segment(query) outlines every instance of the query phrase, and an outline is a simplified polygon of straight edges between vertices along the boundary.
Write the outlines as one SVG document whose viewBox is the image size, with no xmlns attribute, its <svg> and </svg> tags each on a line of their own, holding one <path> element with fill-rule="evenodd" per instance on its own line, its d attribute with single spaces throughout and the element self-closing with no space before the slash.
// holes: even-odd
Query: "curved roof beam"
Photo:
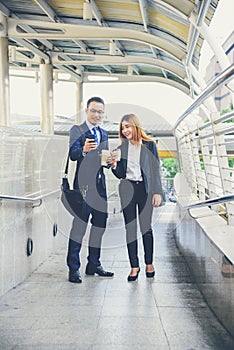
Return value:
<svg viewBox="0 0 234 350">
<path fill-rule="evenodd" d="M 164 77 L 151 76 L 141 75 L 131 75 L 123 74 L 111 73 L 111 78 L 116 78 L 116 80 L 107 80 L 107 78 L 110 78 L 110 74 L 103 72 L 104 73 L 96 72 L 84 72 L 82 76 L 83 78 L 82 82 L 89 83 L 122 83 L 122 82 L 126 83 L 131 82 L 129 83 L 142 82 L 154 82 L 166 84 L 178 89 L 189 96 L 189 87 L 177 81 L 168 79 Z M 10 74 L 13 76 L 18 76 L 35 79 L 35 77 L 33 76 L 24 75 L 23 71 L 28 71 L 35 72 L 36 67 L 20 67 L 18 66 L 13 69 L 22 73 L 20 75 L 16 74 Z M 62 81 L 77 81 L 77 77 L 73 73 L 73 72 L 67 69 L 66 73 L 70 74 L 70 79 L 64 79 L 61 77 L 57 80 Z M 63 73 L 63 70 L 58 69 L 57 73 Z M 89 78 L 93 76 L 98 78 L 96 79 Z"/>
<path fill-rule="evenodd" d="M 63 23 L 63 21 L 58 17 L 54 11 L 48 4 L 45 0 L 34 0 L 35 2 L 42 10 L 51 20 L 52 22 L 59 23 Z M 72 41 L 77 45 L 85 52 L 89 51 L 88 50 L 88 47 L 81 41 L 75 40 Z"/>
<path fill-rule="evenodd" d="M 52 63 L 57 67 L 64 65 L 74 65 L 83 66 L 87 65 L 92 66 L 98 65 L 102 66 L 110 73 L 112 73 L 111 67 L 108 65 L 115 65 L 132 66 L 140 64 L 145 65 L 149 65 L 154 67 L 159 68 L 164 72 L 164 70 L 173 74 L 181 79 L 185 79 L 186 75 L 184 70 L 169 63 L 161 60 L 145 56 L 131 56 L 129 55 L 125 57 L 120 56 L 98 55 L 86 55 L 92 60 L 88 59 L 86 60 L 84 55 L 81 54 L 67 53 L 67 55 L 78 56 L 78 57 L 82 56 L 83 58 L 76 61 L 74 58 L 65 60 L 60 53 L 54 52 L 51 56 Z M 31 63 L 39 64 L 38 57 L 30 58 L 26 56 L 20 56 L 18 59 L 15 55 L 14 59 L 10 59 L 10 61 L 15 62 L 23 62 L 33 64 Z"/>
<path fill-rule="evenodd" d="M 160 38 L 148 33 L 140 32 L 136 30 L 120 28 L 100 27 L 66 24 L 62 23 L 46 23 L 39 21 L 27 20 L 29 21 L 21 20 L 17 20 L 9 18 L 8 21 L 8 36 L 12 38 L 39 39 L 39 40 L 43 38 L 56 40 L 73 39 L 89 40 L 93 39 L 108 40 L 112 39 L 123 40 L 127 40 L 139 42 L 158 48 L 167 53 L 176 59 L 181 61 L 185 57 L 186 53 L 181 49 L 171 43 L 167 40 Z M 38 33 L 22 33 L 17 30 L 17 26 L 22 26 L 20 25 L 25 24 L 48 30 L 48 32 Z"/>
<path fill-rule="evenodd" d="M 11 16 L 13 18 L 18 19 L 20 19 L 5 6 L 0 2 L 0 13 L 1 13 L 8 18 L 9 17 Z M 22 46 L 24 46 L 30 48 L 34 48 L 33 44 L 22 39 L 20 40 L 19 38 L 18 43 Z M 28 32 L 37 32 L 29 26 L 22 24 L 21 27 L 24 30 Z M 53 45 L 47 40 L 41 40 L 41 42 L 51 50 L 53 49 Z M 48 55 L 44 54 L 41 50 L 38 49 L 37 54 L 41 56 L 42 58 L 47 59 L 48 59 Z"/>
<path fill-rule="evenodd" d="M 84 57 L 83 59 L 66 61 L 59 59 L 60 53 L 52 53 L 52 62 L 57 65 L 63 64 L 67 64 L 76 63 L 83 65 L 125 65 L 144 64 L 153 66 L 168 71 L 182 79 L 186 77 L 185 71 L 181 68 L 164 61 L 150 57 L 144 56 L 131 56 L 129 55 L 124 57 L 120 56 L 98 55 L 88 55 L 88 59 L 86 60 L 84 55 L 80 54 L 77 54 L 78 57 Z M 67 53 L 67 55 L 77 56 L 73 53 L 72 53 Z"/>
<path fill-rule="evenodd" d="M 29 41 L 28 41 L 23 38 L 19 38 L 15 41 L 23 47 L 25 47 L 32 51 L 33 53 L 37 55 L 41 58 L 45 60 L 45 62 L 49 62 L 50 60 L 50 56 L 42 50 L 41 50 L 34 45 Z M 0 2 L 0 13 L 7 17 L 7 22 L 10 16 L 15 19 L 18 19 L 18 17 L 6 7 L 2 4 Z M 77 72 L 69 68 L 62 65 L 61 69 L 70 74 L 76 79 L 80 82 L 82 80 L 80 74 L 77 74 Z M 22 21 L 21 27 L 24 31 L 32 33 L 37 33 L 33 28 L 26 24 Z M 50 50 L 54 49 L 53 48 L 53 46 L 46 38 L 40 40 L 41 43 Z"/>
<path fill-rule="evenodd" d="M 112 81 L 108 81 L 104 78 L 106 77 L 110 77 L 108 73 L 102 73 L 100 76 L 100 73 L 83 72 L 83 81 L 86 83 L 108 83 L 106 82 L 115 83 L 119 83 L 126 82 L 124 83 L 130 82 L 128 83 L 137 82 L 154 82 L 161 83 L 172 86 L 173 87 L 179 90 L 188 95 L 189 93 L 189 87 L 187 87 L 176 81 L 172 81 L 164 77 L 149 76 L 135 75 L 128 76 L 130 75 L 111 74 L 113 75 L 110 76 L 118 78 L 118 80 Z M 93 81 L 95 80 L 90 79 L 90 76 L 97 76 L 98 80 Z"/>
</svg>

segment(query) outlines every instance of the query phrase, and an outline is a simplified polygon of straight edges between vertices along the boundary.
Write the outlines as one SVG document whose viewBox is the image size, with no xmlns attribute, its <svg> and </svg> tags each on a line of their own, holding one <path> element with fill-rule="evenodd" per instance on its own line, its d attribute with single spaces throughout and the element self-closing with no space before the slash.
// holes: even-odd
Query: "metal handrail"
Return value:
<svg viewBox="0 0 234 350">
<path fill-rule="evenodd" d="M 52 191 L 39 196 L 33 198 L 25 197 L 10 196 L 6 195 L 0 195 L 0 201 L 3 200 L 18 201 L 26 203 L 35 203 L 39 202 L 39 206 L 41 204 L 43 199 L 47 197 L 60 192 L 61 190 L 62 189 L 58 189 L 53 191 Z"/>
<path fill-rule="evenodd" d="M 190 130 L 190 132 L 194 132 L 198 130 L 196 129 L 202 130 L 212 126 L 212 123 L 217 124 L 219 123 L 227 120 L 234 116 L 234 111 L 229 111 L 231 112 L 228 112 L 216 119 L 212 122 L 211 121 L 207 122 L 203 125 L 199 126 L 199 127 L 192 130 Z"/>
<path fill-rule="evenodd" d="M 214 120 L 215 125 L 216 124 L 227 120 L 234 116 L 234 110 L 231 111 L 227 113 L 226 113 L 218 118 Z"/>
<path fill-rule="evenodd" d="M 185 111 L 177 121 L 174 127 L 174 135 L 176 130 L 176 129 L 181 122 L 203 102 L 213 93 L 221 86 L 228 83 L 233 77 L 234 73 L 234 64 L 232 64 L 232 65 L 218 75 L 202 92 L 197 98 L 193 104 Z"/>
<path fill-rule="evenodd" d="M 183 209 L 190 209 L 203 207 L 207 206 L 220 204 L 222 203 L 234 201 L 234 194 L 230 195 L 228 195 L 212 198 L 207 200 L 192 204 L 188 205 L 183 207 Z"/>
</svg>

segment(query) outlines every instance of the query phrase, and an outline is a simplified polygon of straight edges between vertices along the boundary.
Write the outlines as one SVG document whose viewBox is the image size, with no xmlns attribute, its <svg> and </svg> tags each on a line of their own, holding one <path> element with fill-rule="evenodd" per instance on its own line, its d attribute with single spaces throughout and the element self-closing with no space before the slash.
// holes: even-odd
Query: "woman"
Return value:
<svg viewBox="0 0 234 350">
<path fill-rule="evenodd" d="M 136 115 L 129 114 L 122 117 L 119 128 L 119 137 L 121 141 L 119 148 L 121 151 L 121 156 L 120 161 L 117 161 L 117 157 L 113 151 L 112 158 L 112 171 L 117 178 L 122 179 L 119 186 L 119 193 L 124 217 L 126 232 L 127 246 L 131 269 L 128 279 L 129 282 L 137 280 L 140 271 L 138 255 L 137 230 L 137 210 L 138 213 L 140 228 L 143 240 L 144 256 L 146 267 L 146 277 L 154 277 L 155 273 L 153 262 L 153 234 L 151 224 L 152 219 L 153 207 L 159 207 L 162 200 L 162 188 L 160 174 L 158 153 L 155 142 L 146 135 Z"/>
</svg>

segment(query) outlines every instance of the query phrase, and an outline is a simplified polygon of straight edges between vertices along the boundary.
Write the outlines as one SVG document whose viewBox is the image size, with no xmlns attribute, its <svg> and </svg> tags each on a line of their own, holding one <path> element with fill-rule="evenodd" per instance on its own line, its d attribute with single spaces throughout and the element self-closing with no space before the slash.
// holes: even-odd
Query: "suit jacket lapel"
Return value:
<svg viewBox="0 0 234 350">
<path fill-rule="evenodd" d="M 103 129 L 102 128 L 98 126 L 98 129 L 100 133 L 100 145 L 102 143 L 103 137 Z"/>
<path fill-rule="evenodd" d="M 144 140 L 141 146 L 140 161 L 140 166 L 141 170 L 142 170 L 146 169 L 149 165 L 148 166 L 149 159 L 148 155 L 148 151 L 146 143 L 145 144 Z"/>
<path fill-rule="evenodd" d="M 79 127 L 81 127 L 82 133 L 84 136 L 87 135 L 91 135 L 92 134 L 86 122 L 85 122 Z"/>
<path fill-rule="evenodd" d="M 85 122 L 80 126 L 83 132 L 84 136 L 89 136 L 93 135 L 86 122 Z M 100 133 L 100 144 L 102 143 L 103 137 L 103 130 L 102 128 L 98 126 L 98 129 Z"/>
<path fill-rule="evenodd" d="M 127 163 L 128 153 L 129 144 L 128 142 L 124 142 L 122 146 L 122 151 L 121 156 L 123 164 L 124 174 L 126 176 L 127 167 Z"/>
</svg>

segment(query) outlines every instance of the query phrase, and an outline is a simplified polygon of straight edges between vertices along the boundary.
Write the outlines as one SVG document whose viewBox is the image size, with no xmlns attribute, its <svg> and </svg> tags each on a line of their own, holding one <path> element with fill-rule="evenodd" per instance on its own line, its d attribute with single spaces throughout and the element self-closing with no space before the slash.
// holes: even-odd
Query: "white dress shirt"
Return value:
<svg viewBox="0 0 234 350">
<path fill-rule="evenodd" d="M 128 153 L 127 162 L 126 179 L 134 181 L 143 181 L 142 174 L 141 175 L 140 161 L 141 145 L 137 144 L 133 144 L 130 142 L 129 141 Z"/>
<path fill-rule="evenodd" d="M 98 140 L 98 145 L 100 144 L 101 134 L 100 136 L 100 131 L 97 124 L 95 127 L 93 124 L 92 124 L 87 120 L 86 119 L 86 123 L 92 134 L 94 134 L 94 132 L 93 128 L 96 127 L 96 129 Z"/>
</svg>

